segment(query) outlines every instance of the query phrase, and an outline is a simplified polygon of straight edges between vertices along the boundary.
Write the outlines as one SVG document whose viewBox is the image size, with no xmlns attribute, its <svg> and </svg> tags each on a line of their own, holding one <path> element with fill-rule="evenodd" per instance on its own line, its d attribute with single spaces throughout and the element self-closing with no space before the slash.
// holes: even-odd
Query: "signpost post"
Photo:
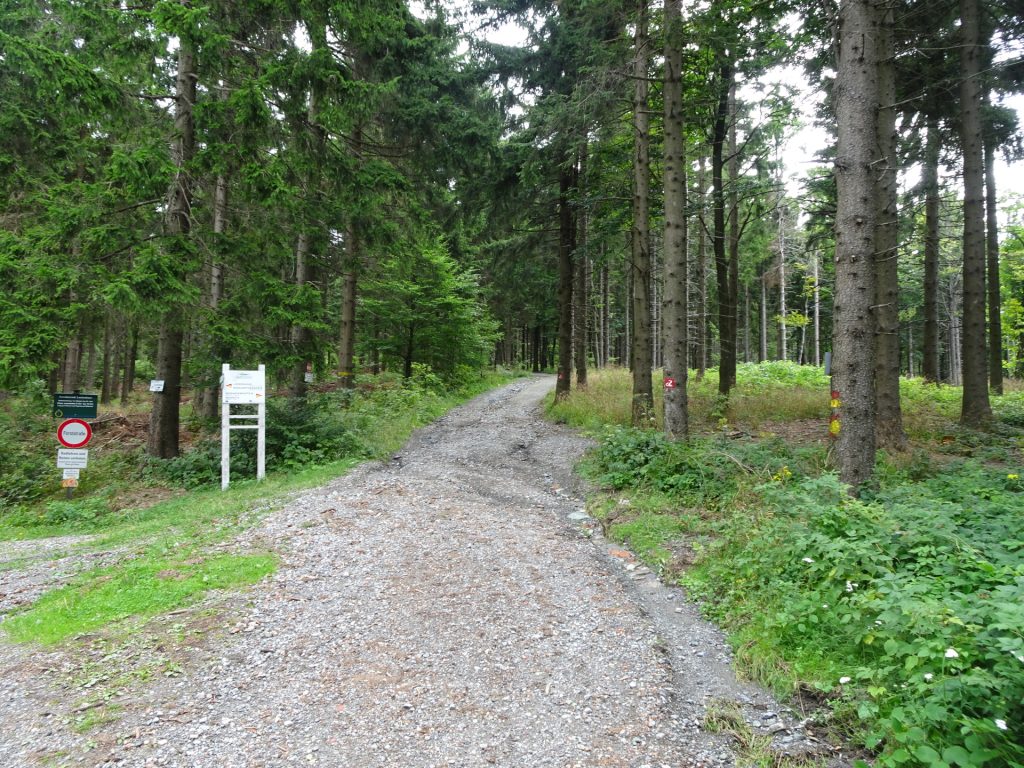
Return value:
<svg viewBox="0 0 1024 768">
<path fill-rule="evenodd" d="M 83 394 L 77 391 L 73 393 L 63 393 L 53 394 L 52 416 L 63 419 L 57 429 L 57 438 L 62 448 L 58 448 L 57 457 L 57 468 L 65 470 L 62 483 L 68 499 L 72 498 L 74 488 L 78 485 L 79 470 L 86 467 L 88 459 L 88 450 L 83 449 L 92 438 L 92 427 L 83 419 L 95 419 L 97 415 L 98 396 Z"/>
<path fill-rule="evenodd" d="M 223 491 L 228 488 L 230 477 L 230 431 L 238 429 L 257 429 L 257 480 L 265 479 L 266 413 L 266 397 L 265 366 L 261 364 L 257 370 L 233 370 L 225 363 L 222 369 L 222 458 L 221 486 Z M 257 405 L 257 414 L 231 414 L 231 405 Z M 232 419 L 242 421 L 256 420 L 256 424 L 246 423 L 233 423 Z"/>
</svg>

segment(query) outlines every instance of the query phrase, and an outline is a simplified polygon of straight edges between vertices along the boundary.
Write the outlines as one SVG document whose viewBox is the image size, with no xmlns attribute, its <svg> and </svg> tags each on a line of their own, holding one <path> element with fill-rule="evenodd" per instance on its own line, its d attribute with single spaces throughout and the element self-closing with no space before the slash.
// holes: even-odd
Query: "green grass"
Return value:
<svg viewBox="0 0 1024 768">
<path fill-rule="evenodd" d="M 274 571 L 277 561 L 272 554 L 256 555 L 225 555 L 185 559 L 175 558 L 153 559 L 146 557 L 82 574 L 67 586 L 48 592 L 28 610 L 9 617 L 3 626 L 11 639 L 20 642 L 36 642 L 51 646 L 73 636 L 92 631 L 132 616 L 147 617 L 173 610 L 196 601 L 210 590 L 236 587 L 255 583 Z"/>
</svg>

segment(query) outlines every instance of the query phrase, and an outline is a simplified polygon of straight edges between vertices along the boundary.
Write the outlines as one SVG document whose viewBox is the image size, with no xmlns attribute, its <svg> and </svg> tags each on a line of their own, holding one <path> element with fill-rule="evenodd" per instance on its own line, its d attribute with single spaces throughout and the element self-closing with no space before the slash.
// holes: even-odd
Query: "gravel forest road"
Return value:
<svg viewBox="0 0 1024 768">
<path fill-rule="evenodd" d="M 753 727 L 783 750 L 807 751 L 815 746 L 791 713 L 760 690 L 736 681 L 721 634 L 699 618 L 680 590 L 664 586 L 626 552 L 609 544 L 584 512 L 571 469 L 588 444 L 571 430 L 543 421 L 537 409 L 554 378 L 534 376 L 481 396 L 420 431 L 390 462 L 365 466 L 320 488 L 299 494 L 230 544 L 237 550 L 272 547 L 282 558 L 277 574 L 248 591 L 206 600 L 206 614 L 217 617 L 201 640 L 182 644 L 171 668 L 123 691 L 83 734 L 71 727 L 82 682 L 67 683 L 67 659 L 59 653 L 0 643 L 0 765 L 172 766 L 206 768 L 291 766 L 424 768 L 494 766 L 515 768 L 732 766 L 736 760 L 726 739 L 701 730 L 706 705 L 736 701 Z M 115 654 L 94 660 L 100 675 L 125 662 Z M 0 593 L 15 573 L 0 568 Z"/>
</svg>

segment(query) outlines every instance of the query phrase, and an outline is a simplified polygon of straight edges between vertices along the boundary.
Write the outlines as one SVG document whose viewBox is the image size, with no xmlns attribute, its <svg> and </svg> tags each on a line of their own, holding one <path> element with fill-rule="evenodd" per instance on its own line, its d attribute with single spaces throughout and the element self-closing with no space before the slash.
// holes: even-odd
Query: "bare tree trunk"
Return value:
<svg viewBox="0 0 1024 768">
<path fill-rule="evenodd" d="M 100 402 L 107 405 L 111 399 L 112 378 L 111 373 L 114 363 L 114 349 L 112 325 L 112 321 L 108 314 L 104 326 L 102 349 L 101 378 L 101 387 Z"/>
<path fill-rule="evenodd" d="M 728 170 L 730 183 L 728 196 L 729 214 L 729 243 L 726 326 L 724 334 L 720 328 L 720 362 L 719 369 L 720 381 L 719 390 L 725 394 L 736 385 L 739 297 L 738 290 L 738 267 L 740 234 L 738 192 L 739 184 L 739 154 L 737 142 L 737 127 L 738 117 L 736 101 L 736 84 L 734 68 L 730 65 L 728 79 L 729 151 Z M 722 391 L 722 378 L 727 381 L 727 389 Z"/>
<path fill-rule="evenodd" d="M 561 400 L 567 398 L 571 389 L 573 341 L 572 326 L 573 294 L 573 253 L 575 246 L 575 227 L 571 206 L 570 195 L 575 186 L 574 168 L 561 168 L 559 179 L 559 241 L 558 245 L 559 269 L 558 301 L 559 307 L 557 380 L 556 385 L 556 399 Z"/>
<path fill-rule="evenodd" d="M 589 319 L 589 297 L 588 286 L 589 260 L 587 254 L 587 222 L 586 207 L 581 207 L 577 214 L 577 249 L 579 253 L 575 263 L 574 318 L 574 351 L 577 389 L 587 388 L 587 362 Z M 584 179 L 586 174 L 587 154 L 586 141 L 580 150 L 578 178 Z"/>
<path fill-rule="evenodd" d="M 780 282 L 779 297 L 780 301 L 778 359 L 784 361 L 788 359 L 787 335 L 787 314 L 788 310 L 786 298 L 786 257 L 784 227 L 780 205 L 779 228 L 779 272 Z"/>
<path fill-rule="evenodd" d="M 960 422 L 966 426 L 979 427 L 987 423 L 992 416 L 988 388 L 988 363 L 985 346 L 985 241 L 984 186 L 980 80 L 981 66 L 980 0 L 960 0 L 961 24 L 961 139 L 964 156 L 963 308 L 962 359 L 963 394 Z"/>
<path fill-rule="evenodd" d="M 307 385 L 305 378 L 308 359 L 306 352 L 309 336 L 308 330 L 302 322 L 293 322 L 290 333 L 290 342 L 293 354 L 296 358 L 292 366 L 289 383 L 289 392 L 291 397 L 305 397 L 307 393 Z M 304 231 L 299 234 L 296 245 L 294 284 L 301 295 L 309 279 L 310 238 L 308 232 Z"/>
<path fill-rule="evenodd" d="M 875 308 L 876 330 L 875 342 L 876 448 L 903 451 L 908 445 L 902 422 L 899 381 L 900 352 L 899 348 L 898 231 L 897 149 L 896 118 L 896 83 L 894 37 L 894 12 L 890 5 L 883 10 L 885 17 L 879 29 L 878 49 L 879 63 L 878 68 L 879 96 L 876 132 L 881 162 L 878 168 L 877 182 L 875 246 Z"/>
<path fill-rule="evenodd" d="M 814 363 L 815 367 L 821 367 L 820 334 L 820 298 L 819 265 L 818 254 L 816 251 L 812 256 L 813 284 L 813 312 L 814 334 Z"/>
<path fill-rule="evenodd" d="M 998 205 L 995 174 L 995 149 L 994 142 L 990 140 L 985 146 L 987 280 L 989 337 L 989 381 L 992 391 L 998 395 L 1003 395 L 1003 376 L 1002 359 L 1003 355 L 999 264 L 1000 256 L 998 222 Z"/>
<path fill-rule="evenodd" d="M 184 259 L 183 241 L 191 232 L 191 205 L 193 194 L 193 185 L 188 167 L 195 154 L 195 129 L 193 111 L 196 98 L 196 60 L 190 42 L 183 37 L 179 43 L 175 98 L 175 139 L 172 153 L 177 171 L 169 190 L 165 229 L 174 258 Z M 179 454 L 179 439 L 182 353 L 184 328 L 184 313 L 180 306 L 174 305 L 161 317 L 157 362 L 157 378 L 164 381 L 163 391 L 153 393 L 153 405 L 150 418 L 147 452 L 156 458 L 173 458 Z"/>
<path fill-rule="evenodd" d="M 79 382 L 82 352 L 82 333 L 81 326 L 79 322 L 76 326 L 76 331 L 72 338 L 68 340 L 64 352 L 60 375 L 62 383 L 62 391 L 66 393 L 74 392 L 80 388 Z M 77 299 L 73 288 L 69 293 L 69 305 L 74 305 Z"/>
<path fill-rule="evenodd" d="M 214 255 L 210 270 L 208 308 L 212 314 L 216 314 L 223 296 L 224 288 L 223 240 L 227 227 L 228 193 L 228 177 L 223 173 L 219 173 L 215 182 L 213 215 Z M 199 412 L 202 418 L 212 422 L 217 419 L 220 394 L 220 387 L 218 379 L 213 379 L 210 385 L 197 394 Z M 214 354 L 217 362 L 227 362 L 222 359 L 230 351 L 221 349 L 219 345 L 215 345 Z M 221 89 L 222 98 L 226 98 L 226 90 Z"/>
<path fill-rule="evenodd" d="M 924 274 L 924 314 L 922 376 L 928 382 L 938 383 L 940 379 L 939 354 L 939 284 L 940 208 L 938 174 L 940 143 L 937 122 L 933 117 L 928 119 L 925 155 L 922 172 L 925 197 Z"/>
<path fill-rule="evenodd" d="M 665 0 L 666 25 L 664 103 L 664 314 L 665 332 L 664 394 L 664 426 L 667 437 L 676 439 L 685 438 L 688 433 L 687 392 L 689 332 L 688 303 L 687 240 L 688 236 L 686 159 L 683 130 L 682 75 L 683 23 L 680 0 Z"/>
<path fill-rule="evenodd" d="M 639 0 L 635 37 L 633 113 L 634 143 L 633 150 L 633 193 L 631 243 L 631 260 L 633 319 L 632 346 L 632 422 L 634 426 L 649 426 L 653 415 L 651 308 L 651 265 L 649 215 L 649 193 L 650 173 L 649 150 L 648 75 L 650 54 L 649 45 L 647 0 Z"/>
<path fill-rule="evenodd" d="M 125 344 L 126 344 L 125 361 L 123 373 L 123 377 L 121 382 L 120 403 L 122 407 L 129 402 L 134 384 L 135 374 L 135 366 L 138 353 L 138 332 L 133 328 L 129 327 Z"/>
<path fill-rule="evenodd" d="M 699 201 L 697 259 L 698 309 L 696 321 L 695 334 L 697 346 L 697 382 L 702 381 L 706 372 L 708 356 L 707 343 L 707 274 L 705 217 L 707 188 L 706 183 L 706 159 L 703 154 L 699 157 L 698 174 L 698 193 Z"/>
<path fill-rule="evenodd" d="M 875 297 L 874 236 L 877 215 L 875 185 L 876 140 L 875 113 L 879 100 L 877 37 L 881 20 L 875 0 L 842 0 L 839 13 L 835 99 L 838 133 L 838 143 L 835 170 L 838 193 L 836 224 L 836 263 L 833 386 L 841 402 L 836 448 L 841 480 L 855 492 L 872 477 L 875 456 L 874 319 L 871 309 Z"/>
<path fill-rule="evenodd" d="M 732 68 L 727 62 L 719 66 L 719 98 L 714 123 L 712 149 L 712 198 L 714 226 L 713 233 L 713 245 L 718 293 L 718 319 L 720 346 L 719 383 L 719 394 L 728 395 L 733 383 L 729 371 L 729 326 L 735 309 L 730 305 L 730 263 L 726 246 L 726 196 L 724 184 L 725 159 L 724 155 L 728 134 L 730 84 L 733 78 Z"/>
<path fill-rule="evenodd" d="M 602 330 L 603 348 L 602 353 L 603 361 L 603 365 L 608 365 L 611 355 L 611 313 L 610 304 L 611 300 L 610 279 L 610 268 L 606 261 L 602 266 L 601 272 L 602 290 Z"/>
<path fill-rule="evenodd" d="M 759 278 L 760 288 L 760 331 L 759 362 L 765 362 L 768 358 L 768 340 L 767 336 L 768 324 L 768 306 L 767 287 L 765 277 L 763 273 Z"/>
</svg>

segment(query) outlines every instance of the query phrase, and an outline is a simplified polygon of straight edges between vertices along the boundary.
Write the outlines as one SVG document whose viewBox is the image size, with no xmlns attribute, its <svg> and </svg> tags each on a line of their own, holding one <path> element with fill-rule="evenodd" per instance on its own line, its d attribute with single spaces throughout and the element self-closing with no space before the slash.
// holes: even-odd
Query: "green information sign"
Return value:
<svg viewBox="0 0 1024 768">
<path fill-rule="evenodd" d="M 98 395 L 60 393 L 53 396 L 53 416 L 60 418 L 70 418 L 93 419 L 97 417 Z"/>
</svg>

